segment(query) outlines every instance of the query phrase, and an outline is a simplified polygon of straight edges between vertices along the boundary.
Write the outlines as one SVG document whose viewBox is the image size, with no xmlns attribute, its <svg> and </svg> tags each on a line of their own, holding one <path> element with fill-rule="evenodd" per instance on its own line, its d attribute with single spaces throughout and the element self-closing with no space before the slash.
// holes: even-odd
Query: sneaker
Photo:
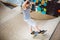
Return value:
<svg viewBox="0 0 60 40">
<path fill-rule="evenodd" d="M 48 30 L 40 30 L 39 35 L 40 33 L 43 34 Z"/>
<path fill-rule="evenodd" d="M 31 35 L 35 34 L 35 32 L 34 30 L 31 34 L 33 34 Z"/>
<path fill-rule="evenodd" d="M 35 35 L 39 34 L 39 32 L 36 32 L 34 31 L 30 34 Z"/>
</svg>

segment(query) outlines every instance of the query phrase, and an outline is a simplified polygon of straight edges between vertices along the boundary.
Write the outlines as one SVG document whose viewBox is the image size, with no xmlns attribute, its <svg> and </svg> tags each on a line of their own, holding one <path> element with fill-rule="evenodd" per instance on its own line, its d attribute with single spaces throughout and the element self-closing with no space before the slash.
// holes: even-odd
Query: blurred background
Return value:
<svg viewBox="0 0 60 40">
<path fill-rule="evenodd" d="M 43 35 L 41 34 L 39 35 L 35 38 L 33 38 L 33 35 L 30 35 L 28 30 L 28 26 L 26 22 L 24 22 L 23 17 L 22 8 L 21 8 L 23 3 L 24 3 L 25 0 L 0 0 L 0 40 L 60 40 L 60 30 L 59 32 L 60 26 L 60 0 L 45 0 L 43 5 L 41 5 L 42 0 L 30 0 L 30 2 L 34 2 L 34 3 L 38 2 L 37 5 L 38 6 L 35 10 L 35 5 L 32 5 L 31 7 L 31 11 L 33 12 L 30 13 L 31 17 L 31 19 L 33 19 L 38 25 L 40 29 L 45 29 L 48 31 Z"/>
</svg>

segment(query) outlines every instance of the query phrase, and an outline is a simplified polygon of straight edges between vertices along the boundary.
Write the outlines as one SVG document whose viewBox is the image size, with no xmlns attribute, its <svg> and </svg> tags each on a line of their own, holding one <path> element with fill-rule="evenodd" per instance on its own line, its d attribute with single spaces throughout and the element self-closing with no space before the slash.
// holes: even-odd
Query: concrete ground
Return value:
<svg viewBox="0 0 60 40">
<path fill-rule="evenodd" d="M 57 27 L 50 40 L 60 40 L 60 21 L 58 25 L 57 26 Z"/>
<path fill-rule="evenodd" d="M 48 31 L 46 33 L 42 35 L 43 34 L 40 34 L 35 38 L 32 37 L 34 36 L 29 33 L 29 28 L 26 22 L 24 22 L 23 18 L 23 14 L 20 14 L 20 7 L 17 7 L 13 9 L 8 8 L 4 6 L 0 6 L 0 40 L 49 40 L 55 29 L 60 20 L 60 17 L 48 20 L 34 20 L 38 25 L 41 30 L 44 29 Z"/>
</svg>

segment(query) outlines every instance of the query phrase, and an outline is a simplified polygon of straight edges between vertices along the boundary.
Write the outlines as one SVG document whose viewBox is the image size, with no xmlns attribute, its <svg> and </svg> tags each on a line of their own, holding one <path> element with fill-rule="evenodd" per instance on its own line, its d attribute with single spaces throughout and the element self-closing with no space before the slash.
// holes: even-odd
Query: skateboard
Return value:
<svg viewBox="0 0 60 40">
<path fill-rule="evenodd" d="M 42 30 L 40 33 L 36 32 L 34 33 L 33 38 L 37 37 L 39 34 L 43 34 L 48 30 Z"/>
</svg>

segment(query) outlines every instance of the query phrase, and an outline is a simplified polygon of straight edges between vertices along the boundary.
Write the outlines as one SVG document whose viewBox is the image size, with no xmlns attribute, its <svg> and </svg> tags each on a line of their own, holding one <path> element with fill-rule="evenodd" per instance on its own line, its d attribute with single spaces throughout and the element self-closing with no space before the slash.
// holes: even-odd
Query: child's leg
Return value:
<svg viewBox="0 0 60 40">
<path fill-rule="evenodd" d="M 36 32 L 40 32 L 40 28 L 39 30 L 38 26 L 34 26 L 33 28 L 35 31 Z"/>
<path fill-rule="evenodd" d="M 31 34 L 33 32 L 33 28 L 35 32 L 40 32 L 40 28 L 39 30 L 38 26 L 36 26 L 36 22 L 35 24 L 34 20 L 29 19 L 25 21 L 27 22 L 29 26 L 29 30 Z"/>
<path fill-rule="evenodd" d="M 35 21 L 31 19 L 27 21 L 29 22 L 28 23 L 33 30 L 34 28 L 34 31 L 39 32 L 40 32 L 40 30 L 37 25 Z"/>
<path fill-rule="evenodd" d="M 37 26 L 33 27 L 35 26 L 30 26 L 29 28 L 29 32 L 32 33 L 34 29 L 35 32 L 40 32 L 40 30 Z"/>
<path fill-rule="evenodd" d="M 31 25 L 29 28 L 29 32 L 32 33 L 32 30 L 33 32 Z"/>
</svg>

